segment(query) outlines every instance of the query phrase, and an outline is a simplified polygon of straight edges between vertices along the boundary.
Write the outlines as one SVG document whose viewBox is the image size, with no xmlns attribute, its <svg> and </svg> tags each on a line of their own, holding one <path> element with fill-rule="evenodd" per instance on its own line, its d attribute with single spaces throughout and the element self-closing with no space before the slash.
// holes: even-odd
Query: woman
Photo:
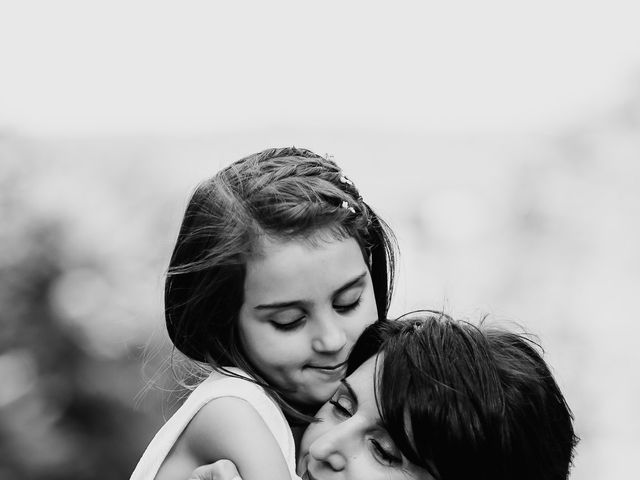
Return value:
<svg viewBox="0 0 640 480">
<path fill-rule="evenodd" d="M 435 312 L 422 311 L 409 314 L 396 321 L 379 322 L 368 327 L 357 342 L 349 359 L 347 377 L 331 400 L 320 409 L 314 422 L 307 429 L 302 440 L 297 467 L 299 475 L 308 480 L 417 479 L 457 480 L 468 479 L 567 479 L 577 438 L 572 427 L 573 416 L 549 369 L 532 342 L 521 335 L 455 320 Z M 194 478 L 230 480 L 238 474 L 228 463 L 220 462 L 195 472 Z"/>
</svg>

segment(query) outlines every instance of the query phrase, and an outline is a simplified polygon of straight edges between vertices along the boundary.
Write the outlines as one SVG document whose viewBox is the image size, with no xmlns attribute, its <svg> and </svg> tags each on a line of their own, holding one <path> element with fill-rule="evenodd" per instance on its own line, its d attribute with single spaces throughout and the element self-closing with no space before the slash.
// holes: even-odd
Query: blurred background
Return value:
<svg viewBox="0 0 640 480">
<path fill-rule="evenodd" d="M 634 1 L 441 2 L 237 2 L 223 7 L 202 1 L 0 2 L 0 479 L 127 479 L 152 435 L 179 404 L 181 393 L 172 377 L 162 311 L 163 277 L 187 199 L 197 183 L 232 161 L 268 147 L 293 145 L 332 155 L 370 203 L 395 229 L 402 251 L 393 314 L 428 305 L 474 321 L 486 314 L 497 322 L 513 322 L 536 334 L 576 417 L 579 446 L 571 479 L 632 478 L 634 456 L 640 451 L 640 379 L 636 371 L 640 275 L 640 37 Z"/>
</svg>

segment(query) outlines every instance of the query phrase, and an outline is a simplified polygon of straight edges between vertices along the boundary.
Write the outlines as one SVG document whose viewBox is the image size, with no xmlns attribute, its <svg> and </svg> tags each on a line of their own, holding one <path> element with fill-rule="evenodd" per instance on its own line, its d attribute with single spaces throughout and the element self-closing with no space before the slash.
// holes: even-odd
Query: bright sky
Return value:
<svg viewBox="0 0 640 480">
<path fill-rule="evenodd" d="M 112 133 L 191 133 L 279 126 L 380 128 L 425 131 L 546 131 L 624 100 L 640 77 L 640 3 L 636 1 L 543 0 L 531 1 L 496 0 L 398 1 L 287 1 L 233 2 L 197 1 L 0 1 L 0 129 L 41 134 Z"/>
</svg>

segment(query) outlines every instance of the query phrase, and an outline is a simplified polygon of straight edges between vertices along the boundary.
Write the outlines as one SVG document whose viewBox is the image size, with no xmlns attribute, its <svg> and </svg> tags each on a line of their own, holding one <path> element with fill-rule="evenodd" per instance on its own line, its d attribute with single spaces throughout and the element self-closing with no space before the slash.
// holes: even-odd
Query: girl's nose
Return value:
<svg viewBox="0 0 640 480">
<path fill-rule="evenodd" d="M 345 331 L 339 323 L 337 319 L 333 318 L 333 315 L 328 314 L 318 320 L 312 341 L 312 346 L 315 351 L 321 353 L 336 353 L 342 350 L 345 346 L 347 342 L 347 336 Z"/>
</svg>

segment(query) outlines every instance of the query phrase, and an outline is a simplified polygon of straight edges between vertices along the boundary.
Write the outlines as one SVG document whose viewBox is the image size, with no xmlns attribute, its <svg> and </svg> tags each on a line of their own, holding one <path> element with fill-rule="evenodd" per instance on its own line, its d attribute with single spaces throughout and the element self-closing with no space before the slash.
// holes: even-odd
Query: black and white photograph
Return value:
<svg viewBox="0 0 640 480">
<path fill-rule="evenodd" d="M 542 480 L 632 479 L 640 443 L 640 348 L 640 107 L 640 3 L 626 0 L 453 1 L 159 1 L 0 0 L 0 480 Z"/>
</svg>

